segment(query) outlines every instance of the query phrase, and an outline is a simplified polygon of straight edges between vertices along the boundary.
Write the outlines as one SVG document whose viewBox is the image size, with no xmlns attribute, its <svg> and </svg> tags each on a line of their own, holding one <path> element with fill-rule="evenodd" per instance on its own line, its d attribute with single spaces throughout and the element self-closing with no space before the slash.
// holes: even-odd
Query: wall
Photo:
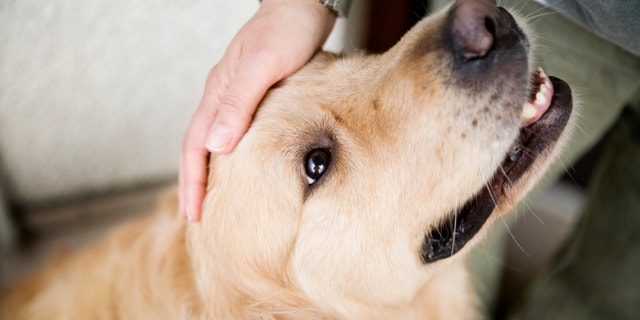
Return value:
<svg viewBox="0 0 640 320">
<path fill-rule="evenodd" d="M 42 204 L 115 189 L 176 178 L 182 135 L 200 97 L 207 72 L 219 59 L 235 33 L 259 6 L 259 1 L 186 0 L 182 1 L 156 0 L 89 0 L 55 0 L 49 1 L 22 0 L 7 1 L 0 6 L 0 175 L 8 201 L 23 205 Z M 337 50 L 358 44 L 354 34 L 345 42 L 345 29 L 354 27 L 358 19 L 350 19 L 349 25 L 341 20 L 328 43 L 328 49 Z"/>
</svg>

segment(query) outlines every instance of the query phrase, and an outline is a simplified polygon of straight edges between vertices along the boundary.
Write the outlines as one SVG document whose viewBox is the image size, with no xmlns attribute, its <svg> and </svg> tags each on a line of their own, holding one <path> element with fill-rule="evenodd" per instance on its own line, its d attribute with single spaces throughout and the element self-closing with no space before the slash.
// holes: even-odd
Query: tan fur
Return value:
<svg viewBox="0 0 640 320">
<path fill-rule="evenodd" d="M 15 288 L 1 297 L 0 315 L 2 319 L 111 319 L 118 318 L 141 319 L 176 319 L 192 317 L 200 312 L 200 305 L 190 268 L 189 258 L 184 246 L 184 225 L 175 221 L 175 210 L 176 200 L 168 197 L 167 202 L 157 213 L 116 229 L 104 240 L 74 255 L 58 258 L 38 273 L 16 284 Z"/>
<path fill-rule="evenodd" d="M 268 93 L 247 135 L 232 154 L 211 160 L 209 184 L 201 223 L 187 225 L 177 220 L 173 199 L 155 214 L 116 230 L 103 242 L 58 262 L 22 282 L 2 298 L 0 307 L 2 319 L 257 319 L 468 319 L 476 316 L 476 303 L 463 262 L 470 247 L 481 239 L 487 226 L 460 253 L 428 265 L 421 261 L 418 254 L 424 233 L 443 219 L 447 212 L 462 205 L 491 178 L 519 131 L 519 109 L 502 108 L 494 93 L 509 96 L 499 88 L 488 87 L 487 92 L 470 102 L 466 90 L 448 84 L 452 76 L 443 66 L 441 50 L 430 45 L 442 28 L 443 13 L 421 22 L 390 51 L 380 56 L 358 55 L 343 57 L 320 53 L 305 68 Z M 327 177 L 315 187 L 308 189 L 303 169 L 304 156 L 310 149 L 333 143 L 333 164 Z M 525 194 L 537 180 L 552 157 L 548 154 L 502 199 L 490 220 L 495 220 Z"/>
</svg>

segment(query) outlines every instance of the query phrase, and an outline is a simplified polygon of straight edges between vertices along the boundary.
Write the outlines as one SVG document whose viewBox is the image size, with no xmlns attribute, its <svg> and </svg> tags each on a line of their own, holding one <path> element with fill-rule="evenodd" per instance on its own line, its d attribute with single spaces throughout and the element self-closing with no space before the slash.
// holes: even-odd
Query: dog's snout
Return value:
<svg viewBox="0 0 640 320">
<path fill-rule="evenodd" d="M 516 22 L 514 17 L 506 10 L 497 6 L 495 0 L 457 0 L 450 8 L 447 13 L 442 35 L 445 40 L 447 53 L 449 58 L 449 65 L 452 69 L 456 82 L 468 88 L 474 88 L 480 91 L 484 91 L 495 82 L 487 82 L 488 79 L 494 79 L 498 82 L 503 82 L 507 79 L 518 82 L 527 80 L 528 56 L 529 44 L 526 36 Z"/>
<path fill-rule="evenodd" d="M 498 25 L 498 19 L 499 11 L 494 0 L 460 0 L 455 3 L 451 13 L 450 35 L 452 42 L 452 49 L 457 56 L 463 60 L 479 59 L 485 56 L 495 44 Z"/>
</svg>

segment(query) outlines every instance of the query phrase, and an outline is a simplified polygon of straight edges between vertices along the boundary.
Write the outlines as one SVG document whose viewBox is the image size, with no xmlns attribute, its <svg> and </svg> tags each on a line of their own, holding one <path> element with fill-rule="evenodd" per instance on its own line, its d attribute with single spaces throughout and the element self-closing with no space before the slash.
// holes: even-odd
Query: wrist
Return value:
<svg viewBox="0 0 640 320">
<path fill-rule="evenodd" d="M 316 3 L 312 6 L 318 7 L 316 8 L 322 7 L 326 8 L 327 11 L 337 16 L 347 16 L 350 8 L 351 0 L 260 0 L 261 3 L 277 4 L 277 3 L 293 5 L 297 5 L 301 2 L 306 2 L 306 4 Z"/>
<path fill-rule="evenodd" d="M 321 34 L 321 42 L 324 42 L 332 30 L 338 15 L 338 14 L 317 0 L 261 0 L 261 6 L 259 11 L 277 11 L 281 13 L 286 12 L 287 15 L 293 15 L 297 18 L 302 16 L 306 16 L 305 20 L 307 25 L 313 25 Z"/>
</svg>

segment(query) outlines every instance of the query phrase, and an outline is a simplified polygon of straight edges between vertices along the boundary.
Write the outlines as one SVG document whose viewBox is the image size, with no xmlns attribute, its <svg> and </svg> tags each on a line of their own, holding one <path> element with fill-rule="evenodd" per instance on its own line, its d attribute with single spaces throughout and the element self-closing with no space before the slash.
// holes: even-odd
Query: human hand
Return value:
<svg viewBox="0 0 640 320">
<path fill-rule="evenodd" d="M 204 198 L 207 180 L 207 162 L 209 153 L 224 154 L 232 151 L 248 128 L 258 104 L 266 92 L 273 84 L 301 68 L 324 43 L 335 23 L 336 15 L 317 1 L 313 0 L 263 0 L 259 9 L 235 36 L 221 60 L 210 70 L 205 85 L 203 96 L 192 118 L 184 138 L 179 174 L 179 215 L 193 222 L 200 220 L 202 202 Z"/>
</svg>

